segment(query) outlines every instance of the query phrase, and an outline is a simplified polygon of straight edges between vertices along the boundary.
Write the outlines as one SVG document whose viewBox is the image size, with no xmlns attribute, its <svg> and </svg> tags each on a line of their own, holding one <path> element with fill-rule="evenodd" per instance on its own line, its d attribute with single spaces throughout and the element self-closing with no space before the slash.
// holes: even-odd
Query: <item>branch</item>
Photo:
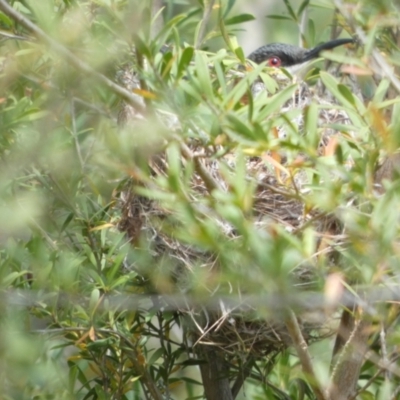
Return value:
<svg viewBox="0 0 400 400">
<path fill-rule="evenodd" d="M 254 357 L 253 355 L 249 354 L 246 360 L 243 364 L 239 369 L 236 379 L 233 385 L 231 390 L 233 399 L 235 399 L 236 398 L 246 379 L 251 375 L 252 367 L 253 367 L 255 362 Z"/>
<path fill-rule="evenodd" d="M 212 176 L 199 159 L 199 158 L 195 157 L 188 146 L 182 142 L 178 136 L 175 136 L 176 140 L 180 143 L 182 154 L 188 161 L 193 161 L 194 165 L 196 171 L 202 179 L 209 193 L 216 189 L 223 190 L 215 179 Z"/>
<path fill-rule="evenodd" d="M 205 2 L 203 16 L 201 24 L 196 41 L 195 48 L 198 49 L 201 45 L 204 39 L 205 33 L 206 28 L 210 18 L 211 14 L 215 1 L 216 0 L 209 0 Z"/>
<path fill-rule="evenodd" d="M 354 316 L 352 322 L 353 329 L 346 343 L 340 353 L 339 358 L 332 372 L 330 385 L 328 390 L 329 398 L 336 400 L 346 400 L 353 397 L 356 392 L 356 387 L 367 346 L 367 342 L 369 334 L 369 330 L 370 322 L 360 319 L 363 315 L 358 315 L 356 320 Z"/>
<path fill-rule="evenodd" d="M 208 400 L 234 400 L 230 387 L 229 376 L 229 367 L 224 358 L 223 354 L 219 352 L 211 346 L 201 345 L 199 348 L 199 357 L 204 363 L 199 364 L 204 390 L 205 398 Z"/>
<path fill-rule="evenodd" d="M 303 336 L 296 317 L 292 310 L 288 310 L 288 316 L 286 319 L 285 323 L 292 341 L 297 353 L 306 379 L 312 388 L 318 400 L 328 400 L 319 385 L 313 367 L 311 357 L 308 351 L 308 347 L 306 342 Z"/>
<path fill-rule="evenodd" d="M 161 30 L 163 26 L 163 22 L 162 17 L 160 14 L 155 21 L 154 18 L 155 16 L 161 12 L 161 11 L 164 7 L 163 0 L 152 0 L 152 13 L 151 11 L 153 23 L 152 26 L 152 36 L 155 37 Z"/>
<path fill-rule="evenodd" d="M 15 35 L 7 31 L 1 30 L 0 31 L 0 36 L 4 37 L 4 40 L 10 39 L 26 41 L 30 41 L 32 39 L 27 37 L 16 35 Z"/>
<path fill-rule="evenodd" d="M 57 53 L 62 56 L 65 57 L 68 62 L 81 72 L 96 79 L 107 87 L 116 94 L 120 96 L 131 105 L 139 112 L 144 112 L 145 110 L 142 104 L 130 92 L 112 81 L 75 56 L 72 52 L 49 36 L 40 28 L 32 22 L 9 5 L 6 0 L 0 0 L 0 10 L 2 12 L 27 29 L 44 42 Z"/>
</svg>

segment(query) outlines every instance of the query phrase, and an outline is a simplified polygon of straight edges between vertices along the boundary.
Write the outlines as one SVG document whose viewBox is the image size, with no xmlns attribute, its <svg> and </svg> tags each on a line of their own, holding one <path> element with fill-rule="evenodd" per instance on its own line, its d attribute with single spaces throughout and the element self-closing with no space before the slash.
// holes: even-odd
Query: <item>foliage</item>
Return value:
<svg viewBox="0 0 400 400">
<path fill-rule="evenodd" d="M 165 1 L 165 8 L 155 17 L 150 2 L 139 0 L 12 0 L 7 3 L 44 32 L 42 36 L 0 7 L 1 64 L 0 135 L 0 275 L 2 303 L 0 311 L 0 383 L 4 398 L 127 399 L 156 398 L 202 398 L 203 389 L 198 367 L 205 361 L 195 353 L 196 338 L 191 336 L 192 321 L 182 309 L 213 310 L 222 298 L 237 308 L 247 299 L 253 319 L 262 321 L 280 317 L 290 326 L 290 312 L 304 313 L 304 304 L 311 299 L 310 311 L 329 314 L 335 330 L 341 303 L 358 304 L 369 327 L 368 352 L 357 384 L 359 398 L 395 398 L 399 390 L 400 372 L 396 366 L 398 339 L 399 224 L 397 214 L 400 202 L 396 152 L 399 146 L 398 79 L 399 10 L 394 2 L 349 1 L 345 4 L 326 1 L 286 3 L 286 14 L 269 17 L 297 25 L 304 44 L 311 47 L 325 39 L 316 34 L 312 13 L 324 8 L 332 15 L 328 24 L 334 36 L 343 27 L 346 36 L 357 34 L 361 43 L 350 56 L 341 52 L 323 54 L 330 62 L 346 64 L 344 74 L 358 77 L 365 100 L 358 98 L 351 80 L 337 76 L 320 60 L 308 75 L 310 86 L 322 85 L 332 103 L 328 105 L 316 100 L 302 109 L 284 109 L 302 85 L 294 81 L 282 89 L 269 68 L 247 64 L 236 37 L 238 27 L 255 18 L 247 13 L 237 14 L 235 0 Z M 251 359 L 248 343 L 242 343 L 243 352 L 231 362 L 230 377 L 233 382 L 247 372 L 247 381 L 238 398 L 314 399 L 329 382 L 332 337 L 307 346 L 315 375 L 304 373 L 304 361 L 294 345 Z M 304 206 L 304 216 L 311 219 L 292 231 L 269 216 L 264 218 L 256 213 L 257 177 L 249 174 L 249 162 L 256 159 L 279 178 L 287 196 Z M 125 218 L 123 197 L 129 193 L 159 206 L 134 239 L 120 229 Z M 314 273 L 311 291 L 305 292 L 293 284 L 293 273 L 311 265 Z M 183 255 L 161 253 L 156 229 L 183 249 Z M 117 124 L 120 112 L 129 103 L 138 112 L 134 124 Z M 327 109 L 347 114 L 349 122 L 329 121 L 321 125 L 320 114 Z M 126 83 L 120 73 L 136 70 L 141 88 L 123 92 Z M 319 141 L 326 128 L 339 133 L 321 156 Z M 341 230 L 339 240 L 328 228 L 321 233 L 316 226 L 334 220 Z M 222 181 L 202 173 L 202 165 L 217 165 Z M 267 90 L 253 99 L 250 87 L 261 77 Z M 307 176 L 306 190 L 296 190 L 296 174 Z M 154 173 L 159 156 L 166 166 L 159 175 Z M 387 54 L 378 68 L 374 65 L 381 55 L 376 49 Z M 206 268 L 210 260 L 217 260 L 218 270 Z M 388 163 L 395 166 L 381 180 L 382 174 Z M 196 268 L 182 273 L 189 260 Z M 305 128 L 292 122 L 301 116 Z M 103 77 L 122 85 L 118 90 Z"/>
</svg>

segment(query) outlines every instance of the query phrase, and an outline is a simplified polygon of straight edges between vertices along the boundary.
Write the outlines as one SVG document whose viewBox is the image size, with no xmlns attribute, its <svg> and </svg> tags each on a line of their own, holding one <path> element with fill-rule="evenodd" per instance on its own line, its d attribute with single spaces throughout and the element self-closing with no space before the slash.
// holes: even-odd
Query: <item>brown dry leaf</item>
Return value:
<svg viewBox="0 0 400 400">
<path fill-rule="evenodd" d="M 343 65 L 341 68 L 341 72 L 347 74 L 349 74 L 359 76 L 371 76 L 373 75 L 373 71 L 371 69 L 367 68 L 363 68 L 353 65 Z"/>
<path fill-rule="evenodd" d="M 372 126 L 381 138 L 385 141 L 389 138 L 390 138 L 390 130 L 389 130 L 383 114 L 379 109 L 370 104 L 369 108 L 368 106 L 368 110 L 370 117 Z"/>
<path fill-rule="evenodd" d="M 281 182 L 281 172 L 285 173 L 288 177 L 290 174 L 288 170 L 280 163 L 281 159 L 281 157 L 278 152 L 272 151 L 271 151 L 270 155 L 266 154 L 266 153 L 262 155 L 263 160 L 268 163 L 269 163 L 274 167 L 276 175 L 277 180 Z"/>
<path fill-rule="evenodd" d="M 96 336 L 94 327 L 92 326 L 89 331 L 88 333 L 91 340 L 94 341 L 96 340 Z"/>
<path fill-rule="evenodd" d="M 340 300 L 343 294 L 344 290 L 343 279 L 343 275 L 340 273 L 333 273 L 327 276 L 325 281 L 324 292 L 326 303 L 330 305 L 337 305 Z"/>
<path fill-rule="evenodd" d="M 100 225 L 90 229 L 91 232 L 96 231 L 102 230 L 108 228 L 114 227 L 115 225 L 111 223 L 107 223 Z"/>
<path fill-rule="evenodd" d="M 146 365 L 146 359 L 144 355 L 142 353 L 140 348 L 137 348 L 137 359 L 138 363 L 142 366 Z"/>
<path fill-rule="evenodd" d="M 132 92 L 138 95 L 139 95 L 144 98 L 152 100 L 156 100 L 157 99 L 157 95 L 151 92 L 141 89 L 133 89 Z"/>
<path fill-rule="evenodd" d="M 85 341 L 88 336 L 89 338 L 90 332 L 91 331 L 89 331 L 85 332 L 75 343 L 75 346 L 78 346 Z"/>
<path fill-rule="evenodd" d="M 293 168 L 298 168 L 303 166 L 306 160 L 307 159 L 303 156 L 297 156 L 295 160 L 291 163 L 290 167 Z"/>
<path fill-rule="evenodd" d="M 223 134 L 218 135 L 215 139 L 214 142 L 214 144 L 218 146 L 219 145 L 223 145 L 227 140 L 227 135 L 223 133 Z"/>
<path fill-rule="evenodd" d="M 326 145 L 323 149 L 323 155 L 326 156 L 333 156 L 335 153 L 338 146 L 338 137 L 336 136 L 332 136 L 328 139 L 328 143 Z"/>
</svg>

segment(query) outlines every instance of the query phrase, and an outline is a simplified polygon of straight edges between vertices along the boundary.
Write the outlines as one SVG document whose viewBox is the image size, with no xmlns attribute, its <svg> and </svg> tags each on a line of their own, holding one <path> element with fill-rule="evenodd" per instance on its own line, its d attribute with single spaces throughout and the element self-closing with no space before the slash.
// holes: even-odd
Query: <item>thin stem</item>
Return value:
<svg viewBox="0 0 400 400">
<path fill-rule="evenodd" d="M 210 1 L 205 1 L 203 15 L 202 21 L 200 27 L 197 38 L 195 46 L 196 49 L 199 49 L 203 42 L 206 30 L 207 25 L 211 16 L 212 11 L 215 3 L 215 0 L 208 0 Z"/>
<path fill-rule="evenodd" d="M 200 176 L 204 182 L 205 185 L 210 195 L 213 190 L 218 189 L 222 190 L 222 189 L 216 180 L 215 180 L 197 157 L 194 157 L 189 147 L 176 137 L 176 138 L 180 143 L 182 154 L 187 160 L 193 161 L 196 171 Z"/>
<path fill-rule="evenodd" d="M 74 99 L 72 97 L 70 101 L 71 125 L 72 135 L 74 139 L 75 145 L 76 150 L 80 164 L 82 173 L 84 173 L 84 162 L 80 145 L 77 135 L 76 119 Z"/>
<path fill-rule="evenodd" d="M 238 372 L 237 377 L 233 385 L 231 390 L 233 399 L 235 399 L 237 396 L 245 381 L 250 375 L 255 361 L 253 355 L 249 354 L 245 362 L 240 367 Z"/>
<path fill-rule="evenodd" d="M 163 22 L 162 15 L 158 17 L 156 21 L 153 21 L 152 30 L 152 37 L 154 37 L 159 33 L 163 26 Z M 160 12 L 160 10 L 164 7 L 163 3 L 163 0 L 152 0 L 152 18 Z"/>
<path fill-rule="evenodd" d="M 379 51 L 374 49 L 371 54 L 373 59 L 378 67 L 376 68 L 371 67 L 375 70 L 374 72 L 389 79 L 396 91 L 400 94 L 400 81 L 395 75 L 393 69 L 386 61 Z M 335 0 L 335 6 L 341 13 L 349 24 L 354 30 L 360 43 L 365 44 L 367 41 L 367 37 L 364 32 L 360 27 L 355 27 L 353 15 L 347 10 L 344 4 L 341 0 Z"/>
<path fill-rule="evenodd" d="M 371 377 L 364 386 L 359 389 L 349 400 L 354 400 L 365 391 L 371 384 L 375 382 L 376 378 L 384 372 L 384 371 L 387 372 L 387 369 L 385 365 L 382 365 L 375 374 L 371 376 Z M 400 355 L 398 355 L 392 359 L 388 363 L 388 365 L 393 364 L 399 359 Z"/>
</svg>

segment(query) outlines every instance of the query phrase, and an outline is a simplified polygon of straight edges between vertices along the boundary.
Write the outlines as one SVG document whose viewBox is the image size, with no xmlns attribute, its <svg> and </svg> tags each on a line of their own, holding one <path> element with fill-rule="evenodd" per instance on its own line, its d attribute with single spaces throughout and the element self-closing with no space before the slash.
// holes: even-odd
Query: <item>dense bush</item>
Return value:
<svg viewBox="0 0 400 400">
<path fill-rule="evenodd" d="M 295 40 L 307 48 L 337 37 L 356 37 L 356 44 L 324 54 L 298 77 L 247 61 L 235 35 L 255 17 L 238 12 L 238 0 L 179 1 L 107 0 L 0 0 L 0 153 L 0 283 L 0 384 L 3 398 L 162 399 L 215 398 L 288 399 L 397 399 L 400 391 L 400 371 L 398 367 L 399 232 L 399 131 L 398 81 L 400 13 L 396 2 L 352 1 L 285 2 L 286 12 L 265 19 L 273 29 L 299 29 Z M 314 30 L 323 16 L 326 29 L 320 34 Z M 261 85 L 262 93 L 256 96 L 255 89 Z"/>
</svg>

